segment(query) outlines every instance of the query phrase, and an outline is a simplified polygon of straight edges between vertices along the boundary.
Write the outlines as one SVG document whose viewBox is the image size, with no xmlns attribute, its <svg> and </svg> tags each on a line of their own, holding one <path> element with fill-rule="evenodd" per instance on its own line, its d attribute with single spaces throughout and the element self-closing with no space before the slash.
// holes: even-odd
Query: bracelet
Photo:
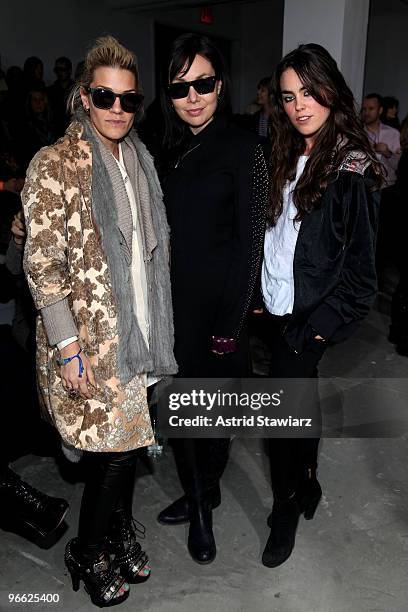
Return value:
<svg viewBox="0 0 408 612">
<path fill-rule="evenodd" d="M 78 377 L 82 377 L 84 370 L 83 362 L 80 356 L 80 353 L 82 353 L 82 348 L 81 348 L 78 353 L 72 356 L 67 358 L 58 357 L 57 356 L 56 361 L 59 366 L 63 366 L 66 365 L 76 358 L 78 359 L 78 364 L 79 368 Z"/>
<path fill-rule="evenodd" d="M 235 352 L 236 348 L 236 343 L 235 339 L 231 338 L 227 338 L 212 336 L 212 350 L 222 354 Z"/>
</svg>

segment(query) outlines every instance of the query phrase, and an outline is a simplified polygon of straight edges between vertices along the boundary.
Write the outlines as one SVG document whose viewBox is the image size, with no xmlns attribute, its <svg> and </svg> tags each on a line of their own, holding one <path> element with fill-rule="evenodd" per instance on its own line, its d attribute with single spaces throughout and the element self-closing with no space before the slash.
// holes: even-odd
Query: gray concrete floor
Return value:
<svg viewBox="0 0 408 612">
<path fill-rule="evenodd" d="M 191 560 L 186 549 L 187 530 L 185 526 L 165 527 L 157 524 L 155 518 L 158 511 L 181 493 L 170 448 L 166 450 L 164 456 L 153 464 L 153 470 L 143 469 L 137 483 L 134 504 L 135 515 L 146 525 L 147 536 L 144 543 L 151 559 L 152 575 L 148 583 L 133 586 L 128 600 L 119 607 L 124 611 L 145 610 L 151 612 L 270 612 L 406 612 L 408 608 L 408 484 L 407 433 L 405 429 L 398 438 L 369 439 L 326 438 L 321 443 L 319 471 L 324 495 L 313 521 L 300 521 L 295 549 L 289 560 L 278 569 L 267 569 L 259 562 L 268 534 L 266 521 L 272 502 L 266 458 L 259 439 L 234 439 L 231 456 L 222 484 L 223 504 L 214 512 L 215 534 L 218 552 L 215 562 L 208 566 L 199 566 Z M 52 548 L 44 550 L 12 533 L 1 532 L 0 563 L 0 611 L 13 610 L 24 607 L 7 605 L 7 593 L 59 593 L 60 604 L 26 604 L 23 609 L 85 612 L 94 608 L 83 588 L 76 594 L 72 591 L 63 560 L 64 547 L 67 540 L 75 535 L 82 484 L 63 481 L 53 459 L 27 456 L 14 463 L 14 467 L 27 481 L 51 494 L 66 497 L 70 503 L 66 532 Z M 388 328 L 389 295 L 380 295 L 376 306 L 355 338 L 326 353 L 320 369 L 322 376 L 385 378 L 406 378 L 408 374 L 408 359 L 397 355 L 386 339 Z"/>
</svg>

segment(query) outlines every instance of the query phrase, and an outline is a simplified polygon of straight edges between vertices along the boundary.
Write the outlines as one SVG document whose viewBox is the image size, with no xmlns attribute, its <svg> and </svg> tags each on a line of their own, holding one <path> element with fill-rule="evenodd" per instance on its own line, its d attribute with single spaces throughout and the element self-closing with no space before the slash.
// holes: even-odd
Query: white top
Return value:
<svg viewBox="0 0 408 612">
<path fill-rule="evenodd" d="M 131 209 L 133 225 L 132 238 L 132 255 L 131 270 L 134 295 L 134 311 L 140 328 L 147 346 L 149 346 L 149 327 L 148 322 L 147 287 L 146 272 L 141 250 L 141 241 L 136 200 L 131 182 L 127 173 L 123 158 L 121 145 L 119 142 L 119 161 L 115 158 L 122 176 L 128 197 Z"/>
<path fill-rule="evenodd" d="M 121 144 L 119 142 L 119 161 L 114 157 L 117 163 L 123 179 L 131 208 L 133 225 L 132 240 L 132 253 L 131 270 L 134 298 L 133 306 L 137 321 L 148 348 L 149 346 L 149 332 L 148 299 L 146 271 L 141 248 L 141 236 L 139 223 L 137 206 L 134 191 L 124 163 Z M 148 387 L 158 381 L 158 378 L 148 375 L 146 383 Z"/>
<path fill-rule="evenodd" d="M 282 316 L 292 312 L 294 301 L 294 286 L 293 265 L 295 249 L 301 221 L 294 222 L 297 210 L 293 202 L 293 194 L 296 184 L 304 169 L 308 156 L 303 155 L 298 158 L 295 181 L 286 183 L 283 192 L 283 206 L 282 213 L 278 219 L 276 225 L 266 230 L 264 246 L 264 256 L 261 276 L 263 297 L 267 310 L 272 314 Z"/>
</svg>

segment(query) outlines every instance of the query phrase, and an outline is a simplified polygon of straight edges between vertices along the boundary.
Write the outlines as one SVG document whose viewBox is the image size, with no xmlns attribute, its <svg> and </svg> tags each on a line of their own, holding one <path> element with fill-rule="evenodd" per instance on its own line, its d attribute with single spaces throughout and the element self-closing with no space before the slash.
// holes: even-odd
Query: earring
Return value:
<svg viewBox="0 0 408 612">
<path fill-rule="evenodd" d="M 88 114 L 89 116 L 90 112 L 90 108 L 88 107 L 84 107 L 84 109 L 87 115 Z"/>
</svg>

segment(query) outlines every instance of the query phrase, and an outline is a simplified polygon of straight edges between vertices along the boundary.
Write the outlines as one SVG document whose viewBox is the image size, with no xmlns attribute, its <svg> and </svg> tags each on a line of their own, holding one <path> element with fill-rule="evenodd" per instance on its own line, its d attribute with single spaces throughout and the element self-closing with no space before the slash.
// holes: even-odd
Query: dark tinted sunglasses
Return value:
<svg viewBox="0 0 408 612">
<path fill-rule="evenodd" d="M 120 99 L 120 104 L 123 111 L 129 113 L 134 113 L 138 111 L 143 101 L 144 97 L 142 94 L 133 92 L 127 92 L 120 94 L 114 92 L 110 89 L 99 87 L 95 88 L 87 87 L 87 92 L 91 94 L 92 101 L 95 107 L 102 109 L 110 109 L 114 104 L 117 97 Z"/>
<path fill-rule="evenodd" d="M 183 82 L 171 83 L 167 86 L 167 90 L 169 95 L 172 99 L 179 99 L 187 97 L 189 92 L 191 85 L 197 93 L 201 95 L 210 93 L 214 92 L 217 79 L 215 75 L 213 76 L 207 77 L 188 82 Z"/>
</svg>

